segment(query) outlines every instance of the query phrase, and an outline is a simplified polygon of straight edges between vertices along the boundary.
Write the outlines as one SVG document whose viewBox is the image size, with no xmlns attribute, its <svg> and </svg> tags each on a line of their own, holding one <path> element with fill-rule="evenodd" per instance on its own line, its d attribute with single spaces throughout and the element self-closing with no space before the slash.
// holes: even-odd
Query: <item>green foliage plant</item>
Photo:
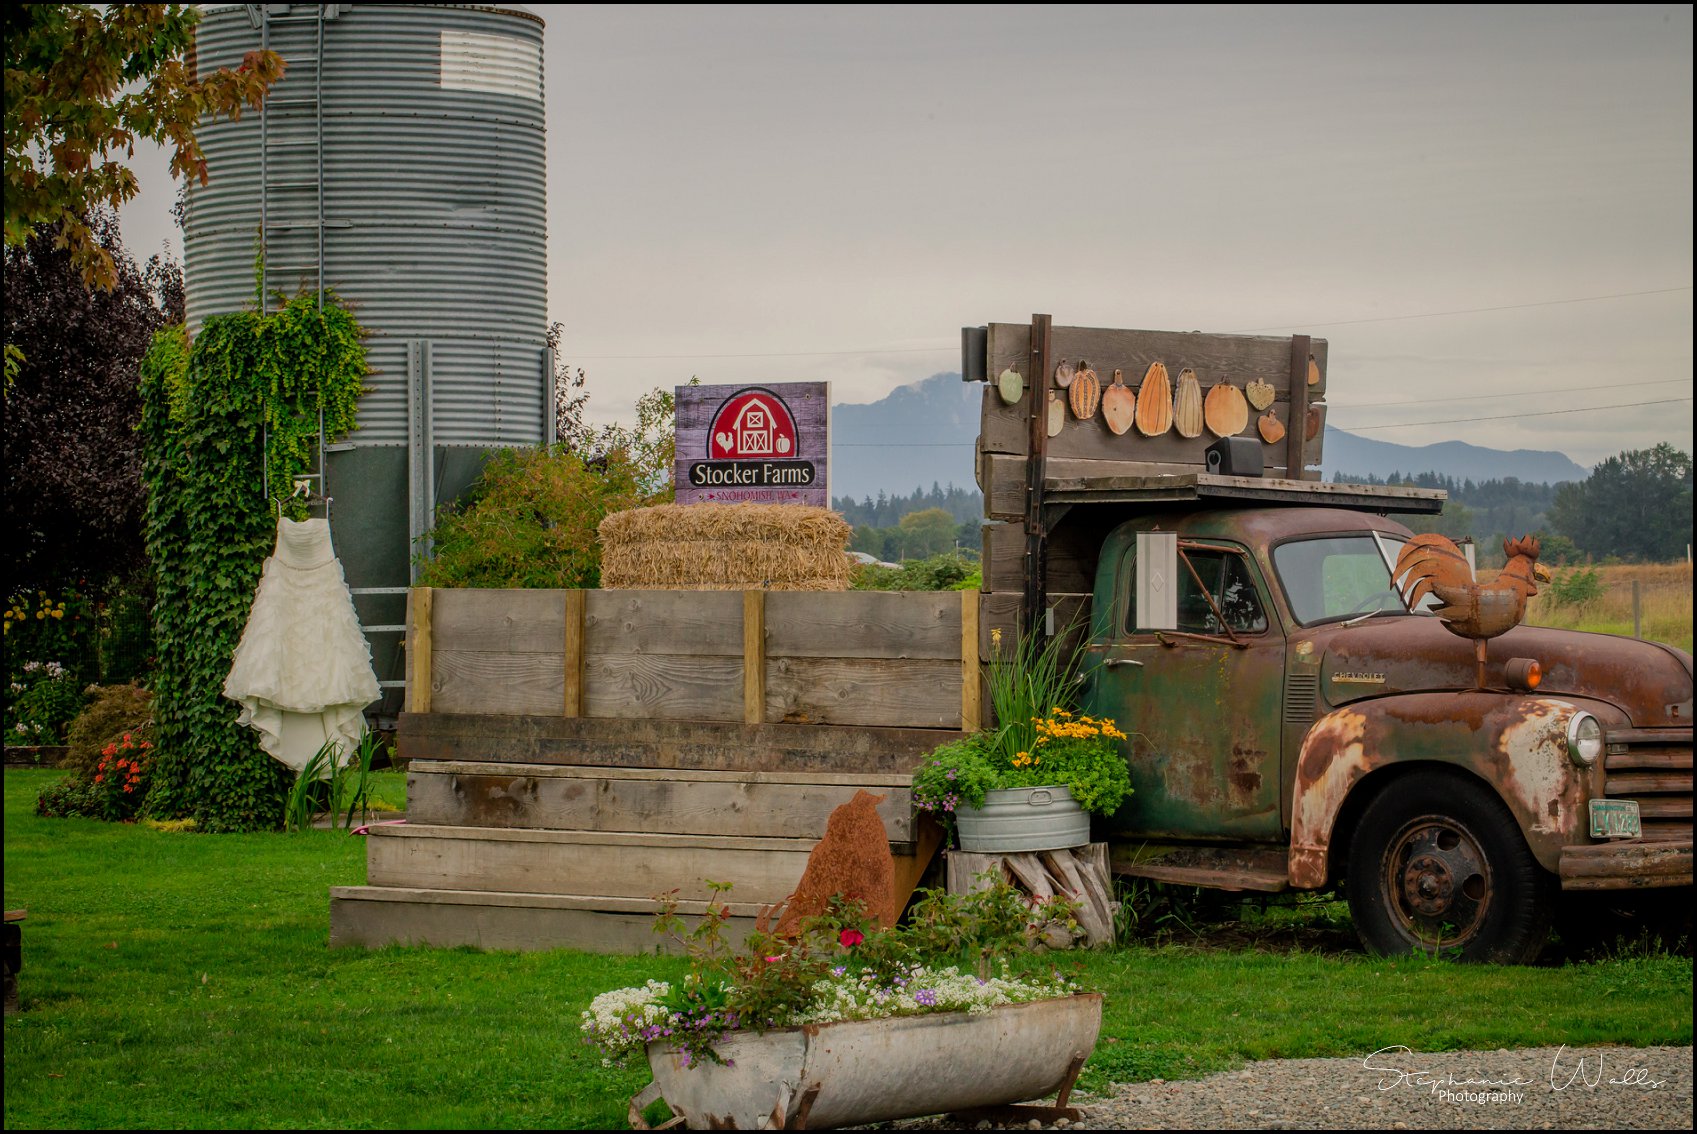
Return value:
<svg viewBox="0 0 1697 1134">
<path fill-rule="evenodd" d="M 82 709 L 85 699 L 82 687 L 76 676 L 56 661 L 40 662 L 30 661 L 22 664 L 18 676 L 9 682 L 4 719 L 4 737 L 9 744 L 29 746 L 54 746 L 62 744 L 68 727 Z"/>
<path fill-rule="evenodd" d="M 476 486 L 460 504 L 447 511 L 428 535 L 429 557 L 420 556 L 419 585 L 439 587 L 595 588 L 600 582 L 600 548 L 596 529 L 607 514 L 641 505 L 645 500 L 640 469 L 619 449 L 593 459 L 557 446 L 499 450 L 490 457 Z"/>
<path fill-rule="evenodd" d="M 125 734 L 152 736 L 152 693 L 135 683 L 91 687 L 88 691 L 88 702 L 70 725 L 67 735 L 67 752 L 60 765 L 86 776 L 92 775 L 107 746 L 120 741 Z"/>
<path fill-rule="evenodd" d="M 1606 589 L 1596 570 L 1592 568 L 1557 571 L 1545 589 L 1549 602 L 1559 606 L 1581 606 L 1601 597 Z"/>
<path fill-rule="evenodd" d="M 290 783 L 288 769 L 260 750 L 254 731 L 238 723 L 238 706 L 222 697 L 222 685 L 247 618 L 282 503 L 292 495 L 294 478 L 308 470 L 309 438 L 317 438 L 321 407 L 326 439 L 333 442 L 354 426 L 354 406 L 367 372 L 361 327 L 332 294 L 301 293 L 272 315 L 243 311 L 208 318 L 191 343 L 180 325 L 160 331 L 142 365 L 143 480 L 148 492 L 144 528 L 155 577 L 154 637 L 157 662 L 154 676 L 157 765 L 143 813 L 154 819 L 195 818 L 197 830 L 215 832 L 275 829 Z"/>
<path fill-rule="evenodd" d="M 282 826 L 286 831 L 304 831 L 311 827 L 316 816 L 321 812 L 327 815 L 330 827 L 352 828 L 356 810 L 363 820 L 368 815 L 374 786 L 372 764 L 383 748 L 374 731 L 365 730 L 355 751 L 344 756 L 340 742 L 335 737 L 325 741 L 296 776 L 284 802 Z"/>
</svg>

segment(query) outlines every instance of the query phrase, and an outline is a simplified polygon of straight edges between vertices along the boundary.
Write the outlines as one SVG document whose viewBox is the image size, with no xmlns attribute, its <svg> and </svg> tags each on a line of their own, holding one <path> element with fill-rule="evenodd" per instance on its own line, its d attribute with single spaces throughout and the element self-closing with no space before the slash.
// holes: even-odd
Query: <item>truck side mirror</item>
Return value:
<svg viewBox="0 0 1697 1134">
<path fill-rule="evenodd" d="M 1178 567 L 1177 532 L 1139 532 L 1137 536 L 1135 602 L 1137 630 L 1177 630 L 1177 617 Z"/>
</svg>

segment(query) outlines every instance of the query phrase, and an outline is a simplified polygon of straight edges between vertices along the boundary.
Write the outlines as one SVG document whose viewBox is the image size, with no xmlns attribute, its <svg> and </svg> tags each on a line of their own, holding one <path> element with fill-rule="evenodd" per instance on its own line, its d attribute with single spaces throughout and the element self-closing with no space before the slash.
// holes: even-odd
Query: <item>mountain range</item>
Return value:
<svg viewBox="0 0 1697 1134">
<path fill-rule="evenodd" d="M 931 485 L 973 487 L 973 463 L 983 386 L 961 381 L 958 372 L 944 372 L 896 389 L 878 402 L 835 405 L 831 408 L 831 495 L 860 499 L 884 493 L 904 495 Z M 1513 477 L 1530 484 L 1585 480 L 1589 470 L 1557 451 L 1519 450 L 1505 451 L 1453 441 L 1421 446 L 1408 446 L 1358 436 L 1329 426 L 1325 432 L 1323 470 L 1328 480 L 1336 473 L 1358 476 L 1437 472 L 1454 478 L 1478 481 Z"/>
</svg>

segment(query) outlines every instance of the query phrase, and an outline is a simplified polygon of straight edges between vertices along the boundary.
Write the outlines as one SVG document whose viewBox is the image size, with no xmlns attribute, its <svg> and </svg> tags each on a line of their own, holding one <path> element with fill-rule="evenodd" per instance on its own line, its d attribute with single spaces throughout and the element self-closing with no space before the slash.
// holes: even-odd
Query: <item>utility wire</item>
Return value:
<svg viewBox="0 0 1697 1134">
<path fill-rule="evenodd" d="M 1505 393 L 1422 399 L 1392 402 L 1362 403 L 1337 401 L 1329 403 L 1334 409 L 1352 409 L 1432 404 L 1445 402 L 1528 396 L 1527 391 L 1513 391 Z M 1693 378 L 1680 378 L 1619 383 L 1611 383 L 1609 388 L 1618 388 L 1679 383 L 1690 383 Z M 1568 392 L 1591 391 L 1596 389 L 1595 384 L 1584 387 L 1574 387 L 1538 390 L 1539 395 Z"/>
<path fill-rule="evenodd" d="M 1509 420 L 1626 408 L 1671 404 L 1690 403 L 1692 398 L 1678 398 L 1653 401 L 1596 406 L 1508 415 L 1387 424 L 1359 426 L 1347 426 L 1339 425 L 1334 427 L 1350 432 L 1403 428 L 1424 425 Z"/>
</svg>

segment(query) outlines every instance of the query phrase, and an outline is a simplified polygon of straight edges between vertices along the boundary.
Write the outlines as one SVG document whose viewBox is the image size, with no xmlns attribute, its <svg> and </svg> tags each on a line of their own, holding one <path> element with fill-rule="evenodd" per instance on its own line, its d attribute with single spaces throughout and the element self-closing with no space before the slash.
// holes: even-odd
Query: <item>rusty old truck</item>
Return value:
<svg viewBox="0 0 1697 1134">
<path fill-rule="evenodd" d="M 735 879 L 733 913 L 745 920 L 792 889 L 829 810 L 862 786 L 879 793 L 903 895 L 924 876 L 939 834 L 911 805 L 908 776 L 935 745 L 991 722 L 980 679 L 996 647 L 1024 634 L 1062 635 L 1079 662 L 1083 706 L 1122 725 L 1134 795 L 1093 830 L 1116 874 L 1251 894 L 1342 889 L 1363 942 L 1378 953 L 1442 950 L 1475 960 L 1524 961 L 1536 956 L 1557 913 L 1585 895 L 1691 897 L 1694 680 L 1690 653 L 1635 639 L 1518 626 L 1476 647 L 1391 586 L 1394 562 L 1418 520 L 1441 511 L 1442 492 L 1319 480 L 1328 367 L 1324 340 L 1058 327 L 1041 317 L 963 333 L 963 378 L 984 383 L 976 472 L 985 500 L 982 591 L 966 594 L 601 591 L 414 591 L 408 632 L 409 711 L 400 718 L 401 755 L 410 760 L 408 824 L 372 830 L 368 885 L 332 892 L 332 942 L 647 949 L 650 894 L 678 886 L 686 914 L 710 897 L 700 878 Z M 1140 397 L 1163 397 L 1156 365 L 1209 390 L 1226 412 L 1179 428 L 1132 427 L 1125 393 L 1112 423 L 1059 380 L 1093 371 Z M 1235 399 L 1247 396 L 1261 418 L 1250 424 Z"/>
</svg>

